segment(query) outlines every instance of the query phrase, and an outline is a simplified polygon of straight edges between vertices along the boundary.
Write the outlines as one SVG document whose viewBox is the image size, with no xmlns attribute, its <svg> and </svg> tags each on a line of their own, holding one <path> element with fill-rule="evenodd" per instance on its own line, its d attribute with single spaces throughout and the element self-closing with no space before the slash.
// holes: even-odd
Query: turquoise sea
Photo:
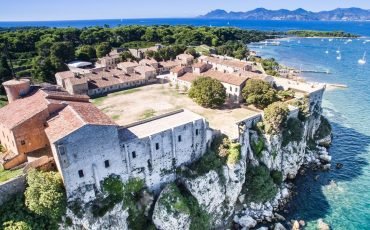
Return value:
<svg viewBox="0 0 370 230">
<path fill-rule="evenodd" d="M 30 22 L 0 22 L 0 27 L 19 26 L 82 27 L 106 24 L 112 26 L 134 24 L 148 25 L 159 24 L 167 24 L 171 25 L 184 24 L 199 26 L 232 26 L 249 29 L 285 31 L 294 29 L 333 30 L 341 30 L 364 36 L 350 42 L 346 39 L 335 39 L 331 41 L 327 39 L 287 39 L 281 40 L 281 46 L 257 46 L 251 47 L 265 57 L 273 57 L 283 64 L 305 70 L 313 70 L 328 71 L 332 74 L 304 74 L 305 78 L 311 81 L 345 84 L 348 88 L 326 92 L 323 104 L 325 114 L 331 121 L 334 131 L 334 137 L 333 144 L 329 151 L 333 157 L 332 168 L 329 172 L 311 172 L 296 179 L 298 193 L 290 204 L 287 220 L 295 219 L 307 221 L 307 229 L 316 229 L 316 221 L 320 218 L 331 225 L 332 229 L 355 230 L 370 229 L 370 85 L 370 58 L 366 65 L 359 65 L 358 61 L 363 55 L 366 50 L 370 57 L 370 40 L 366 43 L 370 35 L 370 22 L 307 22 L 273 21 L 213 20 L 205 19 L 133 19 L 129 20 L 100 20 L 78 21 Z M 343 169 L 335 169 L 336 163 L 343 163 Z M 339 54 L 335 51 L 340 51 L 341 60 L 336 59 Z M 318 180 L 313 179 L 319 174 Z"/>
</svg>

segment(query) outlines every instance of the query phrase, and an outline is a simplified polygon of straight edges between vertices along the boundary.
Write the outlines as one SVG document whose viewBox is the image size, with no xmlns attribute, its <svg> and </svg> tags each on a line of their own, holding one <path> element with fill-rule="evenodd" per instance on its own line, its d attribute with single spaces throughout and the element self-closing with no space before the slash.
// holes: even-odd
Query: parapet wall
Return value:
<svg viewBox="0 0 370 230">
<path fill-rule="evenodd" d="M 22 193 L 25 191 L 26 183 L 26 176 L 25 174 L 0 184 L 0 205 L 7 201 L 11 198 L 16 194 L 18 193 Z"/>
</svg>

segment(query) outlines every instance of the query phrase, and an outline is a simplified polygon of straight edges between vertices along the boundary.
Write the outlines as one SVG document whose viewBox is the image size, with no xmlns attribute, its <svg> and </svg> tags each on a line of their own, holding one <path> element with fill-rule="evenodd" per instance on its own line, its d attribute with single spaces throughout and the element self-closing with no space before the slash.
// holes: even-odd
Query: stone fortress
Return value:
<svg viewBox="0 0 370 230">
<path fill-rule="evenodd" d="M 118 125 L 99 109 L 89 102 L 89 97 L 140 86 L 144 84 L 156 83 L 161 78 L 180 85 L 190 86 L 192 81 L 202 75 L 218 79 L 225 87 L 230 98 L 237 103 L 241 101 L 241 91 L 248 79 L 261 79 L 282 88 L 295 90 L 301 96 L 308 94 L 312 104 L 321 103 L 325 85 L 294 82 L 288 79 L 271 77 L 258 70 L 258 66 L 252 63 L 218 56 L 208 57 L 203 56 L 197 59 L 186 53 L 167 63 L 159 63 L 153 60 L 143 59 L 139 63 L 129 62 L 118 63 L 105 60 L 100 62 L 111 63 L 98 70 L 76 69 L 56 74 L 57 86 L 32 86 L 28 79 L 13 80 L 3 83 L 10 103 L 0 110 L 0 142 L 6 149 L 0 160 L 4 168 L 8 169 L 44 158 L 53 159 L 64 181 L 68 198 L 75 198 L 83 194 L 85 202 L 94 199 L 103 179 L 113 174 L 118 175 L 125 181 L 132 177 L 142 178 L 149 189 L 153 191 L 159 190 L 161 185 L 175 180 L 176 174 L 175 169 L 184 164 L 188 164 L 200 158 L 206 151 L 218 127 L 210 127 L 205 118 L 187 109 L 178 110 L 122 126 Z M 263 117 L 262 111 L 233 123 L 236 133 L 243 126 L 250 127 Z M 291 108 L 291 116 L 297 116 L 298 108 Z M 234 136 L 235 140 L 239 140 L 239 136 Z"/>
</svg>

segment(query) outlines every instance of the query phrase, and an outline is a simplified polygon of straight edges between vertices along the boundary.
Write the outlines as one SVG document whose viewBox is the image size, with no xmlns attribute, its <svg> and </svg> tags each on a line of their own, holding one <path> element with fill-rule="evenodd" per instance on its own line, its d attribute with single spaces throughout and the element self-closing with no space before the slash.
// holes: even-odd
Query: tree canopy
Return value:
<svg viewBox="0 0 370 230">
<path fill-rule="evenodd" d="M 200 77 L 194 81 L 193 82 L 191 87 L 189 91 L 189 97 L 193 99 L 195 102 L 204 107 L 215 108 L 220 106 L 225 103 L 226 95 L 226 90 L 219 80 L 213 79 L 209 77 Z"/>
<path fill-rule="evenodd" d="M 27 180 L 28 186 L 25 192 L 25 203 L 28 208 L 32 211 L 41 216 L 49 217 L 54 220 L 59 220 L 61 216 L 65 214 L 66 206 L 66 200 L 63 183 L 60 175 L 56 172 L 45 172 L 33 170 L 27 174 Z"/>
<path fill-rule="evenodd" d="M 14 64 L 15 71 L 18 75 L 25 76 L 30 76 L 36 81 L 41 81 L 54 82 L 54 75 L 56 71 L 66 70 L 65 62 L 76 60 L 94 61 L 96 57 L 101 57 L 106 55 L 111 49 L 111 47 L 140 48 L 152 46 L 157 43 L 179 47 L 185 47 L 180 50 L 185 50 L 187 46 L 195 46 L 200 45 L 215 46 L 218 54 L 223 55 L 227 55 L 239 58 L 244 58 L 246 54 L 245 44 L 252 42 L 257 42 L 265 39 L 269 37 L 269 33 L 234 28 L 214 27 L 174 26 L 163 25 L 161 26 L 142 26 L 134 25 L 130 26 L 121 26 L 112 28 L 106 27 L 70 28 L 50 28 L 42 27 L 34 28 L 30 27 L 26 28 L 19 28 L 5 29 L 0 31 L 0 51 L 3 52 L 5 42 L 9 45 L 9 51 Z M 165 49 L 157 55 L 162 60 L 167 60 L 173 58 L 174 53 L 178 53 L 178 50 Z"/>
<path fill-rule="evenodd" d="M 289 110 L 286 104 L 282 102 L 274 102 L 266 108 L 264 110 L 264 120 L 265 132 L 268 134 L 275 134 L 281 131 L 282 128 L 286 121 L 288 116 Z"/>
<path fill-rule="evenodd" d="M 252 104 L 256 106 L 258 108 L 263 109 L 272 103 L 278 100 L 277 93 L 277 91 L 271 87 L 271 85 L 267 82 L 257 79 L 251 79 L 247 81 L 246 86 L 242 89 L 242 94 L 247 104 Z"/>
</svg>

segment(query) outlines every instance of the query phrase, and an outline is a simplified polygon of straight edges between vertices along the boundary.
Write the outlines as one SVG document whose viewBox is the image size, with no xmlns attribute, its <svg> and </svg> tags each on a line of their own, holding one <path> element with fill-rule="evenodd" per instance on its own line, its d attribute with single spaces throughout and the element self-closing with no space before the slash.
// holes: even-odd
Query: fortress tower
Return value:
<svg viewBox="0 0 370 230">
<path fill-rule="evenodd" d="M 5 88 L 9 103 L 11 103 L 16 100 L 23 96 L 24 96 L 29 92 L 30 88 L 30 80 L 28 79 L 24 79 L 16 80 L 18 79 L 15 79 L 4 82 L 2 84 L 4 87 Z"/>
</svg>

